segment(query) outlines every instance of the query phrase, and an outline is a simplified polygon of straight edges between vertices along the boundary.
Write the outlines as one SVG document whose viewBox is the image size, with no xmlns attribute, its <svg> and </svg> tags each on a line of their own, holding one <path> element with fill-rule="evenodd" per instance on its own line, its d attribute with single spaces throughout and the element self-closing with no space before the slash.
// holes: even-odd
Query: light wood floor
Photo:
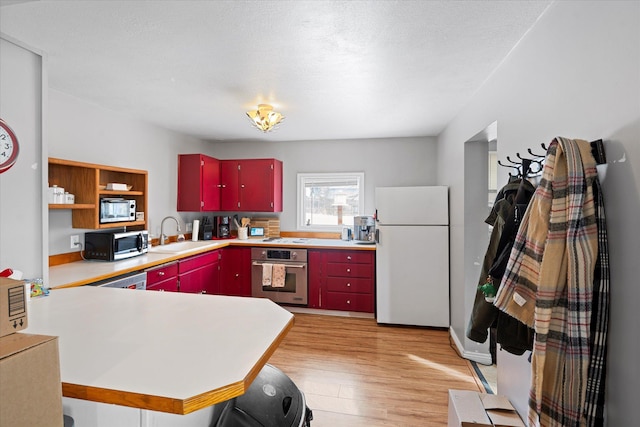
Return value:
<svg viewBox="0 0 640 427">
<path fill-rule="evenodd" d="M 312 427 L 447 426 L 448 389 L 482 390 L 469 362 L 459 357 L 450 344 L 448 331 L 421 328 L 378 326 L 374 319 L 355 318 L 295 313 L 295 324 L 269 362 L 287 374 L 304 393 L 314 416 Z"/>
</svg>

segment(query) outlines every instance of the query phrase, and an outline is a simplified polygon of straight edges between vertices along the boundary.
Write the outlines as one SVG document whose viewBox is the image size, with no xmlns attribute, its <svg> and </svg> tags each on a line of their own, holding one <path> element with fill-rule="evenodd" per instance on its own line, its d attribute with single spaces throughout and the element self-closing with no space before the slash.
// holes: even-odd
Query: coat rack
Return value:
<svg viewBox="0 0 640 427">
<path fill-rule="evenodd" d="M 505 164 L 499 159 L 497 163 L 501 166 L 515 169 L 517 173 L 513 174 L 509 173 L 509 178 L 528 177 L 533 177 L 541 175 L 546 154 L 542 155 L 534 153 L 531 148 L 527 148 L 527 151 L 532 158 L 526 158 L 521 156 L 519 152 L 515 154 L 519 161 L 514 161 L 507 155 L 506 160 L 511 164 Z M 598 139 L 590 143 L 591 147 L 591 152 L 597 164 L 606 164 L 606 157 L 604 147 L 603 139 Z M 541 143 L 541 147 L 546 153 L 548 149 L 544 143 Z"/>
</svg>

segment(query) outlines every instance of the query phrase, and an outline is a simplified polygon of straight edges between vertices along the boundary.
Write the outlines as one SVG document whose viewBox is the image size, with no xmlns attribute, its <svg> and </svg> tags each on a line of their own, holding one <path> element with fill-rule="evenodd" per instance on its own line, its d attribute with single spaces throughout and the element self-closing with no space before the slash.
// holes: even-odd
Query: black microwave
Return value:
<svg viewBox="0 0 640 427">
<path fill-rule="evenodd" d="M 100 198 L 100 223 L 111 223 L 135 221 L 136 215 L 136 201 L 132 199 L 116 198 Z"/>
<path fill-rule="evenodd" d="M 122 232 L 110 231 L 105 231 L 89 232 L 85 233 L 85 237 L 84 258 L 91 259 L 109 261 L 116 261 L 140 255 L 148 252 L 148 230 L 141 231 Z"/>
</svg>

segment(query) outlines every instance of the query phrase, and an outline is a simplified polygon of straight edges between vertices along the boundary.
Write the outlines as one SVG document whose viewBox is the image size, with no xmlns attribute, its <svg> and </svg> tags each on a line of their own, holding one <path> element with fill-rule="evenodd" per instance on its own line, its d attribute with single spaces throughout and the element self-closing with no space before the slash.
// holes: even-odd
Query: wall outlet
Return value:
<svg viewBox="0 0 640 427">
<path fill-rule="evenodd" d="M 187 233 L 192 232 L 192 223 L 186 223 L 186 231 Z"/>
<path fill-rule="evenodd" d="M 71 235 L 70 238 L 70 245 L 71 249 L 75 249 L 76 247 L 80 246 L 80 242 L 79 235 Z"/>
</svg>

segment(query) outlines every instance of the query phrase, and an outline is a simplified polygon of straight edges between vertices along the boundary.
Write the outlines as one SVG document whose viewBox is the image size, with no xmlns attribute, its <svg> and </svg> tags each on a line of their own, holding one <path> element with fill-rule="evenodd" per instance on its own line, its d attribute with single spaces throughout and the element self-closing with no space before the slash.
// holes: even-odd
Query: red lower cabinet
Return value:
<svg viewBox="0 0 640 427">
<path fill-rule="evenodd" d="M 188 293 L 219 294 L 219 250 L 207 252 L 207 253 L 186 258 L 178 261 L 178 275 L 179 291 Z"/>
<path fill-rule="evenodd" d="M 155 291 L 165 291 L 178 292 L 178 262 L 174 262 L 169 264 L 164 265 L 148 270 L 147 271 L 147 279 L 146 290 Z"/>
<path fill-rule="evenodd" d="M 374 301 L 373 300 L 373 294 L 331 292 L 327 292 L 327 308 L 337 310 L 367 312 L 373 312 Z"/>
<path fill-rule="evenodd" d="M 353 311 L 373 313 L 375 309 L 375 252 L 371 251 L 336 250 L 308 250 L 309 276 L 309 307 L 333 310 Z"/>
<path fill-rule="evenodd" d="M 220 250 L 221 254 L 220 259 L 220 286 L 219 293 L 223 295 L 240 296 L 251 296 L 251 270 L 250 247 L 236 247 L 230 246 Z"/>
<path fill-rule="evenodd" d="M 323 283 L 327 280 L 323 275 L 323 272 L 326 268 L 326 251 L 314 250 L 309 249 L 307 253 L 308 261 L 308 308 L 323 308 L 322 293 L 324 288 L 326 295 L 326 286 L 323 287 Z"/>
</svg>

